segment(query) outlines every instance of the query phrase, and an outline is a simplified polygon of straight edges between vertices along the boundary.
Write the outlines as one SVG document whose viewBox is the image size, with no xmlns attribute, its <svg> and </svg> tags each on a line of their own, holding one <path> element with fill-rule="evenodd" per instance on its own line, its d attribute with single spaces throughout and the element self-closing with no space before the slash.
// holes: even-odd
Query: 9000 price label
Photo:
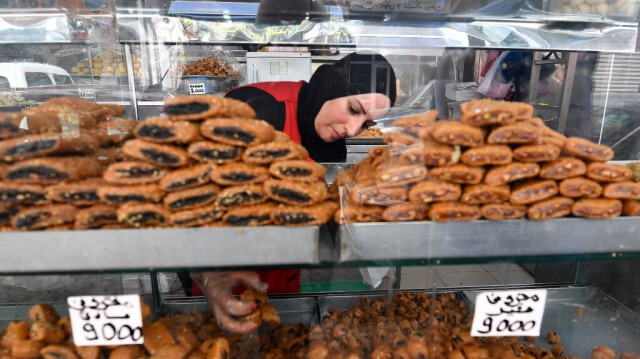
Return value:
<svg viewBox="0 0 640 359">
<path fill-rule="evenodd" d="M 546 289 L 538 290 L 523 290 L 488 292 L 482 292 L 476 298 L 475 308 L 471 334 L 475 336 L 539 336 L 547 294 Z"/>
</svg>

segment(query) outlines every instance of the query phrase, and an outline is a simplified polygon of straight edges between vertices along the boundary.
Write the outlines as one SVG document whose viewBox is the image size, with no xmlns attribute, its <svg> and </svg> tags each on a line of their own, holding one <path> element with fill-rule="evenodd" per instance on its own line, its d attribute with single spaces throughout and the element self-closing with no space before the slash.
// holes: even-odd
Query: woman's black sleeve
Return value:
<svg viewBox="0 0 640 359">
<path fill-rule="evenodd" d="M 231 91 L 225 96 L 227 97 L 243 101 L 252 107 L 256 113 L 256 118 L 264 120 L 268 122 L 278 130 L 282 130 L 284 128 L 285 116 L 285 107 L 284 103 L 278 101 L 268 93 L 260 89 L 249 87 L 242 87 Z"/>
</svg>

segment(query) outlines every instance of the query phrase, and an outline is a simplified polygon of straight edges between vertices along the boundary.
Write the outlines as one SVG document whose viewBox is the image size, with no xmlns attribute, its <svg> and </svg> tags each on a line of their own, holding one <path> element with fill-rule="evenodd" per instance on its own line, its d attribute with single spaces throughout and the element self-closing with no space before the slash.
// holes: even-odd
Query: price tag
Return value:
<svg viewBox="0 0 640 359">
<path fill-rule="evenodd" d="M 143 343 L 140 299 L 139 295 L 121 295 L 119 296 L 86 296 L 68 297 L 67 301 L 72 327 L 73 340 L 76 346 L 123 345 Z"/>
<path fill-rule="evenodd" d="M 20 87 L 13 87 L 9 89 L 11 90 L 9 91 L 19 93 L 24 93 L 28 92 L 28 88 Z"/>
<path fill-rule="evenodd" d="M 451 13 L 451 0 L 351 0 L 351 10 L 362 10 L 382 12 L 389 12 L 398 11 L 402 12 L 429 13 Z"/>
<path fill-rule="evenodd" d="M 486 292 L 482 292 L 476 297 L 475 310 L 472 326 L 471 336 L 539 336 L 545 306 L 547 291 L 541 288 L 540 290 L 521 290 Z"/>
<path fill-rule="evenodd" d="M 79 95 L 80 97 L 86 99 L 92 99 L 95 97 L 95 93 L 93 88 L 80 88 L 78 89 Z"/>
<path fill-rule="evenodd" d="M 198 95 L 205 94 L 206 92 L 204 83 L 198 83 L 194 84 L 189 84 L 189 94 L 192 95 Z"/>
</svg>

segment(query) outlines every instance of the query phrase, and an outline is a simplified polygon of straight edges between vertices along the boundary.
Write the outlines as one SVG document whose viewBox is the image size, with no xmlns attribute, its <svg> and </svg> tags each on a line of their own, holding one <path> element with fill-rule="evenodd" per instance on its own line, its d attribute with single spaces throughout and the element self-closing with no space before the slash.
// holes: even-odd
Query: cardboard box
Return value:
<svg viewBox="0 0 640 359">
<path fill-rule="evenodd" d="M 481 98 L 484 96 L 476 91 L 478 84 L 474 82 L 467 82 L 465 83 L 452 83 L 446 84 L 445 95 L 446 98 L 453 101 L 467 101 L 472 99 Z"/>
</svg>

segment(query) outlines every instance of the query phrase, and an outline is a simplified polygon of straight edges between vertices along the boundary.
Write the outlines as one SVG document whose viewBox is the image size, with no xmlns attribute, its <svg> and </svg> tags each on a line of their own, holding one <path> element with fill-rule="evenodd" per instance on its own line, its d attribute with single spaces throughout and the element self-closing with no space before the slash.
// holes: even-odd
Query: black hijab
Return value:
<svg viewBox="0 0 640 359">
<path fill-rule="evenodd" d="M 318 162 L 345 162 L 347 154 L 345 140 L 343 139 L 328 143 L 323 141 L 316 132 L 314 122 L 317 115 L 325 102 L 337 98 L 362 93 L 350 84 L 349 68 L 351 59 L 358 55 L 354 53 L 331 65 L 321 65 L 314 73 L 309 82 L 303 85 L 299 93 L 298 108 L 298 125 L 302 140 L 302 144 L 309 152 L 311 158 Z M 389 66 L 390 72 L 389 96 L 393 105 L 396 95 L 395 75 L 392 67 L 384 57 L 376 54 L 376 62 L 385 63 Z"/>
</svg>

